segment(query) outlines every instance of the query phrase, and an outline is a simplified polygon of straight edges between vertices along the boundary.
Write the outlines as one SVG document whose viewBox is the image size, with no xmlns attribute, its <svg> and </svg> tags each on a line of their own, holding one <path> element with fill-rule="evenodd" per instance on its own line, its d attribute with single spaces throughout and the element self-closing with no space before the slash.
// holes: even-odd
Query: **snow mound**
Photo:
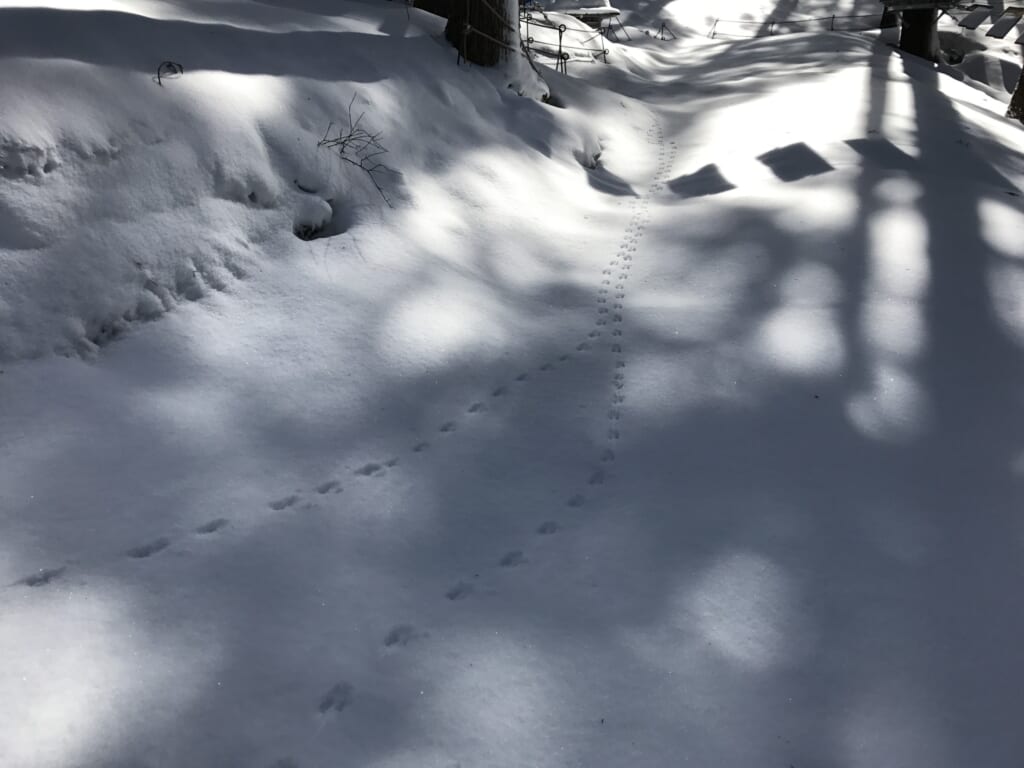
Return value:
<svg viewBox="0 0 1024 768">
<path fill-rule="evenodd" d="M 408 179 L 450 168 L 463 148 L 448 145 L 451 125 L 471 147 L 505 123 L 506 99 L 547 94 L 537 75 L 517 58 L 503 73 L 468 69 L 466 77 L 438 77 L 456 71 L 453 52 L 443 38 L 443 19 L 394 6 L 373 12 L 391 26 L 387 35 L 369 21 L 364 3 L 332 4 L 331 13 L 252 11 L 226 4 L 222 16 L 196 20 L 174 3 L 132 12 L 112 1 L 86 11 L 75 6 L 1 9 L 0 46 L 7 56 L 0 94 L 0 274 L 0 362 L 53 354 L 89 356 L 137 323 L 156 319 L 179 305 L 236 290 L 247 276 L 288 252 L 281 238 L 313 239 L 341 235 L 391 204 L 401 208 L 409 199 Z M 351 126 L 356 121 L 387 150 L 361 168 L 319 143 L 328 127 Z M 559 129 L 535 137 L 537 119 L 504 127 L 520 145 L 568 143 L 557 153 L 569 162 L 581 143 Z M 378 162 L 388 167 L 372 175 L 368 169 Z M 422 125 L 411 126 L 408 115 L 415 114 Z"/>
</svg>

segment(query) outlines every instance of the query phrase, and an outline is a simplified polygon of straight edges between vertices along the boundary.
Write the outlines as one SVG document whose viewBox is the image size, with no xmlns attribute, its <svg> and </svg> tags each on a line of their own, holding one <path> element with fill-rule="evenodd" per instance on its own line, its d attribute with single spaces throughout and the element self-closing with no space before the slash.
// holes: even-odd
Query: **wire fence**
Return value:
<svg viewBox="0 0 1024 768">
<path fill-rule="evenodd" d="M 574 58 L 574 53 L 581 52 L 590 56 L 580 57 L 584 60 L 592 60 L 599 57 L 606 63 L 609 52 L 603 42 L 605 34 L 604 28 L 600 27 L 586 38 L 578 39 L 575 34 L 581 31 L 573 28 L 573 44 L 566 41 L 566 33 L 570 31 L 564 23 L 553 23 L 543 10 L 533 8 L 527 9 L 520 10 L 520 20 L 524 48 L 528 53 L 536 53 L 555 59 L 557 71 L 566 72 L 568 61 Z M 549 39 L 537 39 L 532 33 L 539 28 L 557 34 L 557 42 L 553 38 L 553 34 L 549 35 Z M 599 38 L 603 41 L 599 47 L 588 45 Z"/>
<path fill-rule="evenodd" d="M 775 20 L 770 18 L 761 21 L 716 19 L 708 33 L 709 38 L 747 39 L 804 32 L 866 31 L 881 28 L 887 24 L 888 16 L 883 12 L 865 15 L 832 16 L 790 20 Z"/>
<path fill-rule="evenodd" d="M 553 22 L 543 10 L 535 5 L 520 6 L 518 30 L 493 3 L 502 0 L 475 0 L 495 18 L 498 29 L 510 33 L 520 32 L 521 46 L 517 47 L 504 40 L 467 23 L 463 32 L 465 36 L 476 35 L 503 49 L 505 55 L 522 53 L 529 58 L 534 54 L 554 59 L 557 70 L 565 72 L 569 60 L 601 60 L 607 63 L 609 50 L 603 43 L 592 45 L 595 40 L 611 38 L 612 24 L 601 24 L 587 37 L 580 39 L 581 30 Z M 867 31 L 893 25 L 891 15 L 884 12 L 859 15 L 836 15 L 789 20 L 764 19 L 760 21 L 750 20 L 716 19 L 709 30 L 708 37 L 715 39 L 749 39 L 795 33 Z M 535 37 L 534 31 L 545 30 Z"/>
</svg>

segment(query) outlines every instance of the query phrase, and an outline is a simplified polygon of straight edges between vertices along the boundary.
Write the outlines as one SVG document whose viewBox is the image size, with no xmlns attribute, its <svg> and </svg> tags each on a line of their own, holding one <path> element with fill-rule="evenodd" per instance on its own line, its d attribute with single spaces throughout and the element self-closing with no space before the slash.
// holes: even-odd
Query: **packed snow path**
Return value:
<svg viewBox="0 0 1024 768">
<path fill-rule="evenodd" d="M 1016 766 L 1024 752 L 1018 721 L 1024 706 L 1021 489 L 1024 468 L 1022 318 L 1019 312 L 1022 157 L 966 87 L 947 97 L 934 73 L 855 38 L 795 39 L 725 48 L 705 67 L 685 48 L 655 51 L 636 68 L 588 70 L 594 88 L 552 76 L 570 119 L 591 109 L 609 119 L 602 163 L 569 172 L 531 145 L 492 146 L 457 159 L 525 209 L 538 194 L 573 237 L 541 239 L 520 226 L 508 250 L 541 251 L 543 302 L 533 301 L 512 270 L 472 273 L 473 255 L 492 244 L 443 229 L 466 210 L 477 228 L 493 227 L 489 197 L 444 195 L 427 179 L 432 228 L 416 231 L 452 261 L 389 233 L 401 225 L 368 217 L 332 240 L 289 245 L 296 250 L 106 347 L 93 362 L 49 358 L 6 365 L 0 380 L 0 492 L 4 526 L 0 565 L 0 765 L 19 768 L 229 766 L 264 768 L 515 766 Z M 527 100 L 494 101 L 477 101 L 510 121 L 562 132 Z M 487 321 L 512 306 L 559 311 L 499 337 Z M 429 289 L 458 273 L 454 291 L 412 292 L 375 314 L 404 269 Z M 514 187 L 488 153 L 557 179 L 550 185 Z M 444 363 L 420 369 L 394 353 L 401 331 Z M 797 122 L 785 111 L 838 92 L 842 102 Z M 447 358 L 444 334 L 471 350 Z M 243 194 L 234 211 L 257 221 Z M 850 67 L 819 75 L 835 59 Z M 480 281 L 503 292 L 474 294 Z"/>
</svg>

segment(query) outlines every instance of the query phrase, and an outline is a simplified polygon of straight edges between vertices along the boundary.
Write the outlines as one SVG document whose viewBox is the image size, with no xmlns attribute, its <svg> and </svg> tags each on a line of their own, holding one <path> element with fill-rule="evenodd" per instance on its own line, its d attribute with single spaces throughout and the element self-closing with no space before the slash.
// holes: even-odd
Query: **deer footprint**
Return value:
<svg viewBox="0 0 1024 768">
<path fill-rule="evenodd" d="M 127 550 L 126 555 L 135 559 L 145 559 L 167 548 L 170 544 L 170 540 L 166 538 L 160 538 L 150 542 L 131 549 Z"/>
<path fill-rule="evenodd" d="M 336 684 L 322 697 L 318 706 L 318 711 L 322 714 L 326 714 L 332 711 L 337 712 L 341 712 L 351 704 L 354 692 L 353 686 L 349 683 L 344 681 Z"/>
<path fill-rule="evenodd" d="M 44 586 L 61 577 L 66 570 L 66 566 L 52 569 L 42 569 L 18 581 L 17 584 L 30 587 L 37 587 Z"/>
<path fill-rule="evenodd" d="M 299 496 L 297 494 L 293 494 L 271 502 L 267 505 L 274 511 L 281 511 L 294 505 L 299 500 Z"/>
<path fill-rule="evenodd" d="M 383 643 L 385 647 L 403 647 L 419 639 L 427 637 L 427 633 L 416 630 L 416 628 L 408 624 L 401 624 L 393 627 L 387 634 L 384 639 Z"/>
<path fill-rule="evenodd" d="M 205 523 L 199 526 L 194 529 L 196 534 L 206 535 L 214 533 L 220 530 L 229 524 L 229 521 L 225 518 L 216 518 Z"/>
<path fill-rule="evenodd" d="M 502 567 L 515 567 L 528 562 L 522 551 L 518 550 L 507 552 L 499 561 L 499 565 Z"/>
<path fill-rule="evenodd" d="M 464 599 L 468 597 L 473 593 L 474 589 L 473 585 L 464 581 L 460 581 L 446 591 L 445 596 L 449 601 L 456 601 Z"/>
</svg>

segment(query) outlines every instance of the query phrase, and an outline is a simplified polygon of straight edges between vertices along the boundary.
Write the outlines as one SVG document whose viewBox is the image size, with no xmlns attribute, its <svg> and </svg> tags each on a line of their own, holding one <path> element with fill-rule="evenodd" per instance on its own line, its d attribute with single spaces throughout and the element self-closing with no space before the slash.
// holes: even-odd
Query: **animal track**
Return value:
<svg viewBox="0 0 1024 768">
<path fill-rule="evenodd" d="M 470 596 L 474 591 L 474 586 L 470 583 L 464 581 L 460 581 L 454 585 L 445 593 L 445 597 L 449 600 L 456 601 L 464 599 Z"/>
<path fill-rule="evenodd" d="M 17 584 L 32 587 L 44 586 L 61 577 L 66 570 L 66 567 L 51 569 L 42 569 L 18 581 Z"/>
<path fill-rule="evenodd" d="M 383 643 L 385 647 L 390 647 L 399 646 L 403 647 L 414 641 L 427 636 L 426 633 L 422 633 L 416 630 L 412 625 L 406 624 L 401 624 L 393 627 L 387 634 L 384 639 Z"/>
<path fill-rule="evenodd" d="M 170 540 L 163 537 L 150 542 L 127 550 L 126 555 L 135 559 L 142 559 L 147 558 L 167 548 L 170 544 Z"/>
<path fill-rule="evenodd" d="M 602 336 L 602 327 L 609 323 L 622 324 L 624 315 L 625 284 L 629 276 L 634 258 L 647 224 L 650 192 L 632 203 L 633 219 L 627 227 L 625 237 L 617 253 L 602 270 L 595 297 L 596 313 L 594 328 L 586 334 L 591 341 Z M 617 441 L 621 437 L 617 426 L 622 416 L 618 406 L 626 399 L 620 394 L 626 380 L 623 373 L 615 372 L 612 377 L 613 391 L 611 395 L 612 406 L 607 412 L 609 442 Z M 418 635 L 411 625 L 401 624 L 392 628 L 384 638 L 385 647 L 404 646 Z M 443 595 L 452 602 L 466 599 L 474 593 L 476 587 L 470 581 L 460 580 L 448 588 Z M 516 567 L 527 562 L 522 550 L 510 550 L 499 558 L 498 566 L 503 568 Z M 552 519 L 539 523 L 534 532 L 539 535 L 552 535 L 561 530 L 560 524 Z M 587 482 L 589 486 L 603 485 L 606 481 L 606 469 L 592 469 Z M 656 189 L 658 179 L 668 171 L 663 148 L 659 152 L 658 176 L 649 189 Z M 581 493 L 575 493 L 567 499 L 566 505 L 576 508 L 584 506 L 587 498 Z M 600 461 L 604 464 L 615 461 L 616 456 L 610 446 L 600 452 Z M 334 707 L 334 688 L 321 703 L 320 712 L 326 712 Z M 659 126 L 647 132 L 651 143 L 663 143 Z M 467 413 L 478 413 L 487 409 L 482 402 L 473 402 L 467 409 Z M 509 391 L 505 385 L 499 385 L 491 391 L 491 397 L 502 397 Z M 574 348 L 581 353 L 592 349 L 591 342 L 583 339 Z M 439 428 L 441 432 L 455 432 L 456 422 L 448 421 Z M 539 365 L 538 371 L 549 371 L 557 367 L 552 360 Z M 610 345 L 611 353 L 622 356 L 622 344 L 617 342 Z M 515 381 L 522 382 L 529 380 L 529 372 L 523 371 L 515 377 Z M 622 339 L 623 329 L 616 327 L 612 331 L 613 338 Z M 625 368 L 625 362 L 620 359 L 613 359 L 615 369 Z M 571 357 L 566 353 L 556 359 L 563 362 Z M 346 705 L 350 693 L 345 693 L 342 708 Z M 609 301 L 609 296 L 614 290 L 614 301 Z M 420 444 L 414 450 L 420 450 L 426 445 Z"/>
<path fill-rule="evenodd" d="M 502 567 L 515 567 L 526 563 L 527 561 L 522 551 L 518 550 L 507 552 L 499 561 L 499 565 Z"/>
<path fill-rule="evenodd" d="M 344 681 L 336 684 L 322 697 L 318 706 L 318 711 L 322 714 L 326 714 L 331 711 L 337 712 L 341 712 L 351 704 L 354 692 L 353 686 L 349 683 Z"/>
<path fill-rule="evenodd" d="M 281 511 L 294 505 L 299 499 L 299 497 L 296 493 L 277 500 L 269 502 L 268 505 L 273 511 Z"/>
<path fill-rule="evenodd" d="M 196 534 L 206 535 L 214 533 L 222 529 L 228 525 L 229 521 L 225 518 L 216 518 L 205 523 L 199 526 L 194 529 Z"/>
<path fill-rule="evenodd" d="M 413 446 L 412 450 L 417 453 L 425 451 L 431 445 L 427 442 L 421 442 Z"/>
<path fill-rule="evenodd" d="M 316 486 L 316 492 L 322 495 L 332 491 L 339 492 L 341 491 L 341 487 L 339 481 L 335 480 L 328 480 Z"/>
<path fill-rule="evenodd" d="M 372 476 L 383 471 L 382 465 L 374 462 L 370 462 L 355 470 L 354 474 L 361 476 Z"/>
</svg>

